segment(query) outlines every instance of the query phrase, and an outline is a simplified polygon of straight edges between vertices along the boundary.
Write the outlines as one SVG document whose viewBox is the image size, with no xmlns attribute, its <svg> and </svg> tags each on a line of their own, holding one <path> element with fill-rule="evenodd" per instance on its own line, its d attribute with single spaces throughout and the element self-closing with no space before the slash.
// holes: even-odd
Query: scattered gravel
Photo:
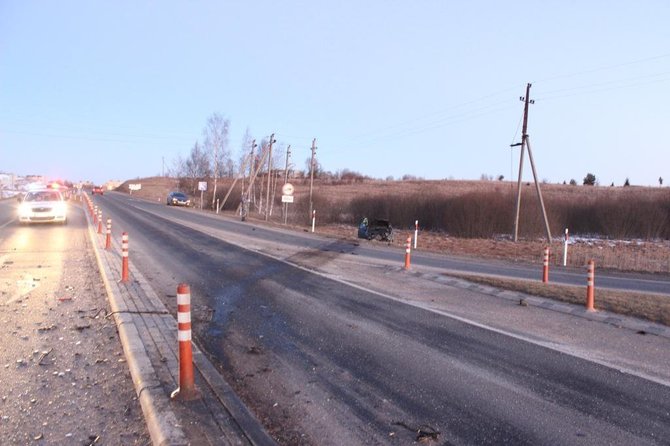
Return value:
<svg viewBox="0 0 670 446">
<path fill-rule="evenodd" d="M 72 228 L 52 229 L 67 231 L 66 243 L 37 250 L 34 243 L 26 250 L 16 244 L 17 237 L 2 241 L 2 251 L 9 254 L 0 270 L 0 336 L 4 344 L 0 352 L 0 443 L 4 445 L 145 445 L 151 442 L 138 400 L 136 396 L 113 319 L 104 318 L 108 308 L 106 294 L 83 231 Z"/>
</svg>

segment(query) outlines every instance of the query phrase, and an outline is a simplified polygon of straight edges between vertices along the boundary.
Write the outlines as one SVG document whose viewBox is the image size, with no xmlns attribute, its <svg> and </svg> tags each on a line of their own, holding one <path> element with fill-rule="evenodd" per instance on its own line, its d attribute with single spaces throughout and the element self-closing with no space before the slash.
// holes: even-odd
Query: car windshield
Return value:
<svg viewBox="0 0 670 446">
<path fill-rule="evenodd" d="M 186 199 L 187 197 L 182 193 L 173 193 L 172 196 L 173 198 L 182 199 Z"/>
<path fill-rule="evenodd" d="M 26 196 L 24 201 L 33 202 L 60 201 L 60 196 L 58 192 L 52 191 L 36 191 L 34 192 L 29 192 Z"/>
</svg>

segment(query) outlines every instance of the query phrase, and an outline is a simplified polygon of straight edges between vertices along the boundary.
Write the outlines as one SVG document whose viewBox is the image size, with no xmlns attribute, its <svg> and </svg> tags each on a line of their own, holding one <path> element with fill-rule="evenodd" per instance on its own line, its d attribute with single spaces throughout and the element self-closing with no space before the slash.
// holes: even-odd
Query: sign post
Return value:
<svg viewBox="0 0 670 446">
<path fill-rule="evenodd" d="M 207 182 L 205 181 L 202 181 L 198 182 L 198 189 L 201 193 L 200 200 L 200 208 L 202 211 L 203 207 L 203 194 L 207 189 Z"/>
<path fill-rule="evenodd" d="M 288 208 L 288 203 L 294 203 L 293 198 L 294 188 L 291 183 L 285 183 L 282 187 L 282 203 L 284 203 L 284 223 L 286 226 L 287 222 Z"/>
</svg>

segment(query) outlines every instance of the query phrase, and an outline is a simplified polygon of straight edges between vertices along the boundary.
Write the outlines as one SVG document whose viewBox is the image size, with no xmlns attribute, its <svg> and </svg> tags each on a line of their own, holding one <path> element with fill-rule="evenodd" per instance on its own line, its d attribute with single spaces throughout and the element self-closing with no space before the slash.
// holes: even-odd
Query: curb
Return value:
<svg viewBox="0 0 670 446">
<path fill-rule="evenodd" d="M 571 304 L 554 300 L 548 298 L 526 294 L 521 292 L 505 290 L 446 275 L 426 272 L 412 272 L 417 277 L 422 278 L 447 285 L 517 302 L 522 299 L 529 305 L 578 317 L 589 320 L 627 329 L 642 334 L 651 334 L 670 339 L 670 328 L 660 324 L 645 320 L 603 310 L 588 311 L 581 305 Z"/>
<path fill-rule="evenodd" d="M 100 272 L 110 303 L 121 342 L 137 395 L 139 400 L 152 441 L 153 445 L 169 445 L 180 446 L 189 444 L 184 433 L 178 426 L 177 418 L 169 407 L 169 400 L 162 390 L 141 339 L 131 314 L 117 313 L 126 309 L 122 300 L 117 297 L 122 293 L 117 283 L 110 280 L 111 273 L 106 263 L 103 259 L 98 246 L 97 233 L 93 230 L 88 213 L 83 209 L 86 219 L 89 236 Z"/>
</svg>

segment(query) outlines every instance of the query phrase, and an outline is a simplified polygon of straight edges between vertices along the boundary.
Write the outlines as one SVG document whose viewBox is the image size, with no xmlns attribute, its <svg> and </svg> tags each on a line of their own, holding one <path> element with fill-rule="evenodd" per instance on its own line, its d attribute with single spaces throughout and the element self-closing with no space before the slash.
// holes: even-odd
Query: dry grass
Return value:
<svg viewBox="0 0 670 446">
<path fill-rule="evenodd" d="M 670 300 L 665 296 L 661 295 L 618 291 L 605 289 L 596 289 L 595 304 L 596 309 L 604 310 L 623 315 L 635 317 L 670 326 Z M 469 281 L 494 287 L 552 299 L 572 304 L 584 305 L 586 297 L 586 287 L 569 286 L 565 285 L 547 284 L 537 281 L 518 280 L 489 276 L 448 273 L 449 276 L 461 278 Z"/>
<path fill-rule="evenodd" d="M 329 214 L 345 216 L 350 213 L 346 205 L 356 198 L 375 196 L 412 196 L 426 192 L 452 197 L 474 192 L 508 192 L 515 187 L 515 183 L 494 181 L 393 181 L 367 180 L 348 184 L 334 184 L 315 181 L 314 192 L 320 210 L 327 209 Z M 569 247 L 568 266 L 582 267 L 591 259 L 595 260 L 598 269 L 660 273 L 670 273 L 670 240 L 646 241 L 642 240 L 624 241 L 594 239 L 575 241 Z M 419 237 L 419 250 L 489 259 L 498 259 L 540 264 L 544 247 L 548 244 L 540 237 L 527 237 L 516 243 L 505 237 L 471 238 L 451 237 L 446 232 L 421 230 Z M 590 187 L 544 184 L 543 191 L 545 198 L 578 201 L 599 199 L 603 197 L 615 198 L 641 194 L 647 197 L 663 198 L 670 194 L 670 188 L 604 187 Z M 141 183 L 143 188 L 132 195 L 163 202 L 168 192 L 178 189 L 179 180 L 171 178 L 155 177 L 127 181 L 118 189 L 128 193 L 127 183 Z M 289 226 L 301 231 L 311 223 L 305 205 L 308 201 L 309 180 L 298 180 L 294 182 L 296 205 L 291 205 L 289 215 Z M 343 238 L 356 239 L 356 226 L 351 223 L 324 223 L 326 211 L 318 214 L 317 229 L 319 233 Z M 413 219 L 404 227 L 394 224 L 396 228 L 395 245 L 402 246 L 408 236 L 413 236 Z M 551 245 L 551 264 L 562 264 L 563 243 L 556 239 Z M 281 206 L 277 206 L 271 220 L 279 225 L 282 221 L 280 214 Z M 225 195 L 231 180 L 222 179 L 221 189 Z M 531 206 L 536 203 L 527 201 L 521 206 Z M 261 217 L 252 212 L 248 218 Z M 350 215 L 346 219 L 355 218 Z"/>
<path fill-rule="evenodd" d="M 538 282 L 478 276 L 461 276 L 471 281 L 577 304 L 584 304 L 585 288 L 540 283 L 543 250 L 547 243 L 541 238 L 529 238 L 515 243 L 507 238 L 455 238 L 442 232 L 422 230 L 419 234 L 418 249 L 427 252 L 538 264 Z M 584 267 L 589 259 L 595 259 L 597 269 L 662 273 L 670 273 L 670 241 L 618 241 L 593 239 L 575 242 L 569 246 L 568 266 Z M 314 193 L 327 203 L 336 203 L 335 208 L 362 196 L 396 196 L 418 194 L 428 191 L 448 196 L 457 196 L 474 192 L 505 192 L 514 187 L 514 183 L 486 181 L 368 181 L 349 184 L 324 184 L 315 181 Z M 604 290 L 596 290 L 596 308 L 670 325 L 670 302 L 666 296 Z M 592 200 L 601 197 L 623 197 L 632 194 L 642 194 L 646 197 L 666 197 L 670 192 L 669 188 L 622 188 L 543 185 L 544 196 L 564 200 Z M 127 181 L 118 190 L 128 193 L 127 183 L 142 183 L 142 189 L 132 194 L 154 201 L 163 201 L 169 191 L 178 190 L 178 179 L 156 177 Z M 357 242 L 357 228 L 351 224 L 317 224 L 317 233 Z M 284 226 L 278 212 L 267 223 L 260 215 L 252 213 L 248 219 L 257 223 L 274 225 L 302 231 L 309 226 L 309 219 L 293 218 Z M 402 247 L 406 239 L 414 235 L 411 221 L 405 228 L 396 228 L 394 245 Z M 556 241 L 550 245 L 552 265 L 562 264 L 563 242 Z M 309 182 L 297 180 L 295 199 L 304 203 L 308 201 Z M 225 194 L 230 183 L 224 180 L 221 188 Z M 303 205 L 301 212 L 308 217 Z"/>
</svg>

